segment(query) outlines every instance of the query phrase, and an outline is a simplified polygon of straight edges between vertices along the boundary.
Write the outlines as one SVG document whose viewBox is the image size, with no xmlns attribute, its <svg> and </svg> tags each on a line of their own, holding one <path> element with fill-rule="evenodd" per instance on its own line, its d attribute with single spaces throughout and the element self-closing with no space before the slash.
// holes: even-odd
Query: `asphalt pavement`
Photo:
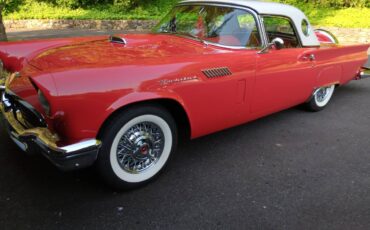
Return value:
<svg viewBox="0 0 370 230">
<path fill-rule="evenodd" d="M 370 79 L 361 81 L 355 81 L 346 86 L 338 88 L 331 103 L 327 109 L 318 113 L 307 112 L 299 108 L 295 108 L 272 115 L 254 122 L 181 144 L 171 164 L 158 180 L 141 189 L 120 193 L 114 192 L 101 183 L 93 169 L 69 173 L 60 172 L 41 156 L 27 156 L 20 151 L 7 136 L 4 129 L 0 126 L 0 229 L 275 229 L 370 229 Z"/>
</svg>

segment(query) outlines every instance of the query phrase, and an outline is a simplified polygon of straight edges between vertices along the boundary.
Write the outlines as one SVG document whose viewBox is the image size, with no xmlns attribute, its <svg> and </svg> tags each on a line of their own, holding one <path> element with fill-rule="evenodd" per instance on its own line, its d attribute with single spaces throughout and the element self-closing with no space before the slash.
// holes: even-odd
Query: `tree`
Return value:
<svg viewBox="0 0 370 230">
<path fill-rule="evenodd" d="M 3 21 L 3 14 L 6 12 L 10 12 L 16 10 L 23 0 L 0 0 L 0 41 L 7 41 L 7 39 L 6 30 Z"/>
<path fill-rule="evenodd" d="M 5 7 L 6 3 L 5 0 L 1 0 L 0 3 L 0 41 L 7 41 L 7 37 L 5 27 L 3 21 L 3 14 Z"/>
</svg>

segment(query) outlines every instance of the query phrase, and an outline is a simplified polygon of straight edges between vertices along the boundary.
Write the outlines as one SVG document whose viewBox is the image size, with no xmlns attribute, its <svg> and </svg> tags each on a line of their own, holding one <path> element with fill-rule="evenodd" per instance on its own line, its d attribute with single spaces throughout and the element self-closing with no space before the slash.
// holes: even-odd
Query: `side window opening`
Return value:
<svg viewBox="0 0 370 230">
<path fill-rule="evenodd" d="M 278 37 L 284 40 L 285 48 L 300 48 L 301 46 L 295 30 L 293 24 L 291 20 L 287 18 L 278 16 L 264 16 L 263 19 L 264 25 L 269 42 L 271 42 L 273 39 Z"/>
</svg>

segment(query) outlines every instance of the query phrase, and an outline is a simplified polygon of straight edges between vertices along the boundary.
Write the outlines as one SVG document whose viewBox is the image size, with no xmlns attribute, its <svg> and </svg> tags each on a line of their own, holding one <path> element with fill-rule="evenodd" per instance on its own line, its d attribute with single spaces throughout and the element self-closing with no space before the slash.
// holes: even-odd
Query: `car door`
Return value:
<svg viewBox="0 0 370 230">
<path fill-rule="evenodd" d="M 295 28 L 290 19 L 278 16 L 264 16 L 263 22 L 269 42 L 278 37 L 283 39 L 285 44 L 284 48 L 279 50 L 272 48 L 267 52 L 258 54 L 256 64 L 256 79 L 254 89 L 254 95 L 252 105 L 252 113 L 265 114 L 285 109 L 301 103 L 308 99 L 312 93 L 315 80 L 315 56 L 310 53 L 316 48 L 302 48 L 300 41 Z"/>
</svg>

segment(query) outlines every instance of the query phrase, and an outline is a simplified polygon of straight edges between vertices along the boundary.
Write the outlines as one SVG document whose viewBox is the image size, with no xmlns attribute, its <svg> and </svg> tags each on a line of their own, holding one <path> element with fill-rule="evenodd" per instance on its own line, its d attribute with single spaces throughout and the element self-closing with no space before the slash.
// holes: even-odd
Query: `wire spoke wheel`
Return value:
<svg viewBox="0 0 370 230">
<path fill-rule="evenodd" d="M 333 86 L 323 87 L 322 87 L 317 90 L 316 91 L 314 95 L 315 103 L 316 101 L 317 106 L 322 107 L 326 106 L 329 102 L 333 94 L 335 89 L 335 85 L 331 85 Z"/>
<path fill-rule="evenodd" d="M 127 132 L 123 134 L 117 147 L 117 158 L 118 162 L 123 170 L 129 173 L 135 174 L 139 174 L 148 169 L 157 163 L 163 151 L 165 142 L 164 134 L 158 125 L 150 122 L 142 122 L 131 127 Z"/>
<path fill-rule="evenodd" d="M 316 112 L 323 110 L 329 103 L 334 93 L 336 85 L 331 85 L 329 86 L 321 87 L 315 90 L 310 101 L 305 104 L 306 108 L 311 111 Z"/>
</svg>

